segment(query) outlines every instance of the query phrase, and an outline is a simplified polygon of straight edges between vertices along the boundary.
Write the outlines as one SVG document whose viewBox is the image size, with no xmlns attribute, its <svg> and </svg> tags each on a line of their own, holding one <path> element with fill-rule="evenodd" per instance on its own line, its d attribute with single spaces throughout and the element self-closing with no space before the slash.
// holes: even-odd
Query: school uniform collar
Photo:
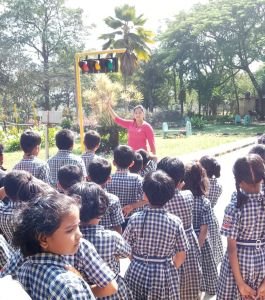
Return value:
<svg viewBox="0 0 265 300">
<path fill-rule="evenodd" d="M 165 213 L 167 212 L 165 208 L 164 207 L 158 208 L 154 208 L 149 206 L 145 206 L 143 210 L 149 213 L 149 212 L 152 213 Z"/>
<path fill-rule="evenodd" d="M 33 159 L 37 157 L 34 155 L 24 155 L 23 158 L 23 160 L 35 160 Z"/>
<path fill-rule="evenodd" d="M 127 173 L 130 171 L 127 169 L 121 168 L 117 168 L 116 173 Z"/>
<path fill-rule="evenodd" d="M 99 225 L 80 225 L 80 228 L 82 232 L 91 232 L 104 230 L 104 226 L 97 224 Z"/>
<path fill-rule="evenodd" d="M 70 150 L 58 150 L 58 154 L 69 154 L 73 152 Z"/>
<path fill-rule="evenodd" d="M 22 203 L 21 201 L 12 201 L 9 199 L 7 200 L 9 200 L 6 205 L 8 208 L 16 209 L 21 207 Z"/>
<path fill-rule="evenodd" d="M 56 266 L 64 268 L 68 263 L 66 261 L 64 256 L 56 254 L 50 253 L 39 253 L 34 255 L 33 255 L 26 258 L 26 261 L 30 262 L 34 264 L 42 264 L 46 265 L 49 264 L 56 265 Z"/>
<path fill-rule="evenodd" d="M 241 189 L 242 194 L 246 195 L 248 198 L 253 199 L 259 199 L 259 197 L 261 201 L 264 196 L 264 191 L 261 190 L 259 193 L 247 193 Z"/>
</svg>

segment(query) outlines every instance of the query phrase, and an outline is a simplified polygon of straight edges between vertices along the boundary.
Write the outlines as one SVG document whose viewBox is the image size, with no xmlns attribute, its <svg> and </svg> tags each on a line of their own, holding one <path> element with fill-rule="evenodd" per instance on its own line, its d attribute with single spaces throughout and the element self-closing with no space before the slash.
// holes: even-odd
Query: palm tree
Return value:
<svg viewBox="0 0 265 300">
<path fill-rule="evenodd" d="M 150 48 L 146 45 L 154 42 L 153 38 L 154 36 L 153 32 L 142 28 L 146 21 L 143 17 L 143 15 L 136 16 L 135 7 L 126 4 L 115 8 L 115 18 L 110 16 L 104 19 L 105 23 L 111 28 L 115 30 L 113 32 L 101 35 L 99 38 L 105 40 L 109 40 L 103 45 L 103 49 L 114 48 L 126 48 L 126 52 L 121 55 L 121 71 L 124 77 L 126 88 L 127 77 L 132 75 L 137 67 L 138 63 L 138 59 L 140 60 L 147 61 L 150 56 Z"/>
</svg>

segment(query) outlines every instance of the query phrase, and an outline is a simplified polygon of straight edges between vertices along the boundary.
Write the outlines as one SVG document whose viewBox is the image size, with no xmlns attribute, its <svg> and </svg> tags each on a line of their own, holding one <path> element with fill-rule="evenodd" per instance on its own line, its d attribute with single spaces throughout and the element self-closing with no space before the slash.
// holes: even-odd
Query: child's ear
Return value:
<svg viewBox="0 0 265 300">
<path fill-rule="evenodd" d="M 132 162 L 129 166 L 128 168 L 132 167 L 133 166 L 135 162 L 133 160 Z"/>
<path fill-rule="evenodd" d="M 185 182 L 183 181 L 181 181 L 177 183 L 176 186 L 177 189 L 182 190 L 182 189 L 185 185 Z"/>
<path fill-rule="evenodd" d="M 43 234 L 41 234 L 38 236 L 38 240 L 40 245 L 43 250 L 46 250 L 47 249 L 49 245 L 48 246 L 47 236 Z"/>
<path fill-rule="evenodd" d="M 106 181 L 105 184 L 111 181 L 111 176 L 109 176 Z"/>
<path fill-rule="evenodd" d="M 149 201 L 145 193 L 143 193 L 143 200 L 144 200 L 149 203 Z"/>
<path fill-rule="evenodd" d="M 117 166 L 115 161 L 113 159 L 113 165 L 116 166 Z"/>
</svg>

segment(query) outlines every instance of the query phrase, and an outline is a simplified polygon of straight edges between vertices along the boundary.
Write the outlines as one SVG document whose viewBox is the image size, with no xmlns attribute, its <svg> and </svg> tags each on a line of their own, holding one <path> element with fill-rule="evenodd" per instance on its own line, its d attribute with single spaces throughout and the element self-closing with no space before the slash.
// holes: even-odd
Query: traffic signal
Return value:
<svg viewBox="0 0 265 300">
<path fill-rule="evenodd" d="M 118 59 L 119 58 L 115 57 L 100 58 L 100 56 L 99 55 L 97 59 L 87 59 L 79 61 L 79 66 L 81 69 L 83 74 L 84 73 L 106 73 L 119 72 Z"/>
</svg>

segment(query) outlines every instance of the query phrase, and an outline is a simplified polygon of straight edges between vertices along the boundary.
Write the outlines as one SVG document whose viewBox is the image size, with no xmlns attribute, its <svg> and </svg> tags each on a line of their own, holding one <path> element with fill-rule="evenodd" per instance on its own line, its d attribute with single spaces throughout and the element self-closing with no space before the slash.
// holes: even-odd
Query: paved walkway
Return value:
<svg viewBox="0 0 265 300">
<path fill-rule="evenodd" d="M 217 157 L 224 154 L 234 151 L 235 151 L 241 148 L 246 147 L 250 145 L 254 145 L 257 141 L 257 137 L 256 136 L 254 137 L 250 137 L 239 140 L 231 143 L 227 143 L 219 146 L 217 147 L 207 149 L 194 152 L 184 155 L 183 155 L 179 157 L 183 162 L 185 162 L 196 159 L 200 159 L 202 156 L 207 155 Z"/>
</svg>

